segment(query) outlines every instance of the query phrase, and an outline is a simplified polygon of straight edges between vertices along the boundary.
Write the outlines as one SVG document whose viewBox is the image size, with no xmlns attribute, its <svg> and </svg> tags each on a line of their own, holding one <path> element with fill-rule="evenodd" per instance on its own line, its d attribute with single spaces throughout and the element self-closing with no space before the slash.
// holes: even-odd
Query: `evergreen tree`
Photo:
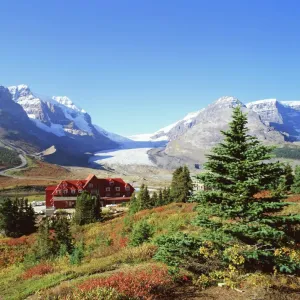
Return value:
<svg viewBox="0 0 300 300">
<path fill-rule="evenodd" d="M 162 192 L 163 205 L 166 205 L 172 202 L 171 193 L 171 189 L 169 188 L 164 188 Z"/>
<path fill-rule="evenodd" d="M 85 191 L 77 197 L 75 214 L 74 217 L 74 222 L 79 225 L 81 225 L 88 224 L 100 219 L 101 214 L 99 200 L 95 197 L 91 196 L 88 192 Z"/>
<path fill-rule="evenodd" d="M 225 140 L 214 148 L 208 158 L 205 168 L 207 172 L 200 174 L 198 178 L 209 190 L 200 192 L 194 198 L 199 202 L 197 223 L 203 228 L 203 237 L 219 246 L 223 250 L 233 244 L 237 244 L 241 247 L 248 266 L 271 268 L 277 265 L 281 271 L 293 272 L 297 266 L 290 260 L 280 264 L 276 250 L 287 246 L 294 248 L 295 242 L 289 231 L 292 225 L 300 222 L 300 216 L 280 216 L 274 213 L 280 212 L 287 203 L 283 203 L 277 193 L 267 198 L 257 198 L 257 193 L 266 189 L 274 182 L 278 182 L 278 178 L 284 173 L 283 166 L 278 162 L 269 162 L 273 148 L 264 146 L 255 138 L 247 134 L 247 119 L 239 106 L 233 110 L 233 118 L 228 131 L 222 131 Z"/>
<path fill-rule="evenodd" d="M 293 184 L 291 188 L 292 192 L 296 194 L 300 194 L 300 166 L 296 166 L 295 171 L 295 175 Z"/>
<path fill-rule="evenodd" d="M 140 206 L 141 208 L 140 202 L 140 198 L 136 197 L 136 195 L 137 194 L 133 193 L 130 200 L 129 212 L 132 214 L 134 214 L 139 211 L 140 211 Z"/>
<path fill-rule="evenodd" d="M 273 189 L 277 189 L 280 192 L 285 193 L 291 190 L 291 186 L 293 185 L 294 179 L 293 170 L 290 164 L 288 163 L 283 165 L 284 169 L 284 174 L 280 177 L 279 181 L 279 185 L 278 186 L 278 182 L 273 183 L 273 185 L 271 186 Z"/>
<path fill-rule="evenodd" d="M 142 184 L 140 188 L 140 190 L 138 194 L 138 200 L 140 204 L 140 210 L 147 209 L 151 208 L 153 206 L 151 200 L 150 193 L 149 195 L 148 187 L 146 185 Z"/>
<path fill-rule="evenodd" d="M 3 231 L 6 236 L 11 237 L 16 237 L 18 236 L 17 231 L 17 225 L 16 221 L 17 215 L 17 208 L 14 204 L 12 200 L 8 198 L 2 199 L 2 200 L 0 204 L 0 230 Z"/>
<path fill-rule="evenodd" d="M 73 240 L 70 229 L 70 222 L 68 219 L 66 213 L 61 212 L 50 218 L 46 216 L 40 223 L 37 236 L 36 245 L 36 254 L 37 258 L 49 258 L 67 253 L 71 253 L 73 249 Z"/>
<path fill-rule="evenodd" d="M 54 255 L 55 255 L 54 238 L 53 232 L 50 231 L 50 220 L 48 217 L 44 217 L 46 218 L 43 218 L 39 225 L 36 243 L 35 249 L 37 258 L 49 258 Z"/>
<path fill-rule="evenodd" d="M 67 217 L 67 215 L 63 212 L 59 212 L 61 213 L 57 213 L 53 219 L 52 227 L 54 231 L 55 235 L 55 249 L 57 253 L 62 247 L 66 249 L 66 252 L 71 253 L 73 249 L 73 238 L 71 234 L 70 226 L 70 222 Z"/>
<path fill-rule="evenodd" d="M 35 214 L 33 209 L 31 205 L 29 205 L 27 200 L 22 199 L 18 199 L 12 200 L 7 198 L 1 201 L 0 208 L 0 230 L 3 230 L 5 234 L 10 237 L 19 237 L 23 235 L 27 235 L 32 233 L 36 231 L 35 224 Z"/>
<path fill-rule="evenodd" d="M 158 201 L 157 206 L 161 206 L 164 205 L 163 198 L 163 193 L 161 187 L 159 190 L 158 197 Z"/>
<path fill-rule="evenodd" d="M 151 198 L 151 202 L 153 207 L 159 206 L 158 196 L 157 192 L 153 192 L 153 194 Z"/>
<path fill-rule="evenodd" d="M 176 202 L 187 202 L 191 195 L 192 195 L 193 187 L 192 179 L 191 179 L 189 170 L 187 166 L 183 166 L 185 167 L 180 167 L 174 171 L 171 186 L 171 198 Z"/>
<path fill-rule="evenodd" d="M 34 210 L 31 205 L 32 204 L 29 204 L 27 199 L 19 199 L 17 203 L 18 203 L 19 227 L 19 231 L 21 235 L 27 235 L 32 233 L 36 231 L 35 221 L 35 214 Z"/>
</svg>

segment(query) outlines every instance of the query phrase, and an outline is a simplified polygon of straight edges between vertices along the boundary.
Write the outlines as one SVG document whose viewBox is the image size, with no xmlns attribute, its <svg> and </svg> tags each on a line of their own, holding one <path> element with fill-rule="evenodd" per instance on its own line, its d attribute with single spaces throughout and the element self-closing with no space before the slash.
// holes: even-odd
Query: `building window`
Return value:
<svg viewBox="0 0 300 300">
<path fill-rule="evenodd" d="M 88 188 L 93 188 L 93 184 L 91 183 L 90 182 L 88 186 L 90 187 Z"/>
<path fill-rule="evenodd" d="M 116 191 L 120 191 L 120 187 L 116 187 L 115 189 Z"/>
<path fill-rule="evenodd" d="M 82 193 L 83 189 L 82 191 L 82 188 L 79 188 L 78 191 L 78 193 Z"/>
<path fill-rule="evenodd" d="M 106 187 L 105 191 L 106 189 L 106 192 L 110 192 L 110 187 Z"/>
<path fill-rule="evenodd" d="M 109 197 L 112 195 L 110 193 L 105 193 L 107 194 L 104 196 Z"/>
<path fill-rule="evenodd" d="M 120 193 L 117 193 L 114 195 L 119 196 L 120 196 Z"/>
<path fill-rule="evenodd" d="M 110 185 L 114 185 L 114 181 L 110 181 L 109 183 Z"/>
<path fill-rule="evenodd" d="M 62 191 L 64 192 L 62 193 L 67 194 L 68 192 L 68 190 L 66 189 Z"/>
<path fill-rule="evenodd" d="M 75 190 L 71 190 L 71 193 L 74 194 L 77 192 Z"/>
<path fill-rule="evenodd" d="M 125 190 L 126 188 L 126 191 L 130 191 L 130 186 L 126 186 Z"/>
</svg>

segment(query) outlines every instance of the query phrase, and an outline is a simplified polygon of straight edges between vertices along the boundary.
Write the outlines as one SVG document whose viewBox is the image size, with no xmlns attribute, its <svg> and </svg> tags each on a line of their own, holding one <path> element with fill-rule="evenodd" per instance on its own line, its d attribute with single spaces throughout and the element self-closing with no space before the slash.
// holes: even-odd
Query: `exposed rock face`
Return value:
<svg viewBox="0 0 300 300">
<path fill-rule="evenodd" d="M 59 138 L 59 146 L 63 146 L 73 151 L 76 149 L 78 151 L 94 151 L 118 147 L 118 144 L 107 136 L 98 130 L 92 123 L 90 115 L 82 109 L 77 107 L 69 98 L 64 96 L 62 97 L 58 96 L 50 97 L 40 95 L 32 92 L 27 85 L 20 85 L 18 86 L 13 86 L 8 88 L 12 97 L 13 101 L 21 105 L 29 118 L 38 128 Z"/>
<path fill-rule="evenodd" d="M 195 159 L 201 163 L 206 160 L 204 154 L 208 152 L 211 148 L 222 141 L 223 137 L 220 131 L 228 129 L 228 124 L 232 117 L 232 109 L 238 105 L 242 106 L 242 110 L 248 114 L 248 127 L 250 131 L 250 134 L 255 136 L 260 140 L 270 144 L 279 144 L 284 142 L 284 136 L 273 128 L 265 124 L 257 113 L 249 109 L 237 99 L 233 97 L 223 97 L 199 112 L 193 122 L 194 125 L 183 134 L 172 140 L 168 144 L 165 150 L 166 154 L 171 156 L 184 157 Z"/>
<path fill-rule="evenodd" d="M 271 126 L 275 129 L 280 132 L 285 136 L 285 140 L 292 142 L 300 140 L 300 101 L 278 101 L 275 99 L 268 99 L 264 100 L 257 101 L 247 104 L 248 108 L 256 112 L 261 118 L 261 119 L 266 125 Z"/>
</svg>

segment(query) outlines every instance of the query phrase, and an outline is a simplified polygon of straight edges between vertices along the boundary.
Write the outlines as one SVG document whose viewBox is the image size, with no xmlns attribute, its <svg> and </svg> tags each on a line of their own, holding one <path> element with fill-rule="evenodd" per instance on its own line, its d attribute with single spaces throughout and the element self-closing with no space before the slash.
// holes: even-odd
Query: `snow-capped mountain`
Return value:
<svg viewBox="0 0 300 300">
<path fill-rule="evenodd" d="M 28 116 L 37 126 L 43 130 L 54 134 L 61 137 L 68 134 L 75 135 L 93 135 L 93 126 L 91 123 L 91 118 L 84 110 L 79 108 L 67 97 L 53 96 L 53 98 L 33 93 L 27 85 L 20 85 L 16 86 L 12 86 L 8 88 L 12 96 L 12 99 L 23 107 Z"/>
<path fill-rule="evenodd" d="M 12 96 L 13 101 L 22 106 L 27 115 L 37 127 L 46 132 L 61 138 L 62 143 L 65 137 L 71 138 L 74 141 L 80 141 L 79 149 L 86 151 L 91 151 L 116 147 L 118 147 L 120 137 L 110 133 L 93 125 L 90 115 L 84 110 L 73 103 L 72 100 L 65 96 L 55 96 L 49 97 L 32 92 L 30 88 L 26 85 L 22 84 L 17 86 L 12 86 L 8 88 Z"/>
<path fill-rule="evenodd" d="M 279 101 L 275 99 L 266 99 L 252 102 L 247 104 L 247 107 L 257 113 L 265 124 L 272 127 L 284 135 L 286 140 L 291 142 L 296 141 L 300 141 L 300 101 Z"/>
<path fill-rule="evenodd" d="M 168 142 L 174 140 L 182 135 L 194 126 L 200 121 L 199 117 L 205 108 L 198 111 L 189 113 L 184 117 L 176 122 L 173 123 L 165 127 L 160 129 L 154 133 L 150 134 L 141 134 L 128 137 L 135 141 L 164 141 Z M 216 102 L 221 109 L 228 101 L 233 105 L 241 104 L 237 98 L 226 96 L 223 97 L 219 98 Z"/>
<path fill-rule="evenodd" d="M 171 129 L 172 137 L 168 143 L 164 151 L 159 151 L 158 156 L 153 158 L 158 161 L 161 166 L 167 167 L 174 158 L 180 158 L 187 162 L 201 163 L 206 160 L 205 155 L 214 146 L 222 140 L 221 130 L 226 130 L 231 119 L 232 115 L 232 109 L 238 105 L 241 105 L 243 111 L 247 113 L 248 117 L 248 126 L 251 135 L 255 136 L 260 140 L 266 143 L 273 144 L 279 144 L 284 143 L 285 138 L 282 133 L 277 130 L 263 121 L 259 114 L 252 109 L 248 108 L 241 102 L 237 98 L 226 96 L 218 99 L 213 103 L 209 105 L 205 108 L 191 115 L 192 117 L 188 118 L 188 125 L 185 127 L 185 120 L 178 121 Z M 155 150 L 152 154 L 155 156 Z"/>
<path fill-rule="evenodd" d="M 129 136 L 130 139 L 136 141 L 146 141 L 159 142 L 159 141 L 163 142 L 163 141 L 167 142 L 174 139 L 185 132 L 190 128 L 194 126 L 195 125 L 195 121 L 197 117 L 202 110 L 199 111 L 195 112 L 193 112 L 188 114 L 182 119 L 163 128 L 162 128 L 154 133 L 150 134 L 141 134 L 137 135 Z"/>
</svg>

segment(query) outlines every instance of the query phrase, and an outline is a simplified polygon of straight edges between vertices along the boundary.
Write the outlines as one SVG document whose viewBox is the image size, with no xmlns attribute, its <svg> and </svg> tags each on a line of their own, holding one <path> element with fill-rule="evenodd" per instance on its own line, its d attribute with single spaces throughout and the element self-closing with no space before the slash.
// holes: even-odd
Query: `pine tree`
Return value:
<svg viewBox="0 0 300 300">
<path fill-rule="evenodd" d="M 164 188 L 162 192 L 163 205 L 166 205 L 172 202 L 171 189 L 169 188 Z"/>
<path fill-rule="evenodd" d="M 21 235 L 27 235 L 32 233 L 36 231 L 36 230 L 35 221 L 36 223 L 35 213 L 31 205 L 32 204 L 29 204 L 27 199 L 17 199 L 18 212 L 19 226 L 19 231 Z"/>
<path fill-rule="evenodd" d="M 295 171 L 294 183 L 293 184 L 291 188 L 291 191 L 296 194 L 300 194 L 300 166 L 296 166 Z"/>
<path fill-rule="evenodd" d="M 222 249 L 236 243 L 244 250 L 243 254 L 246 259 L 248 266 L 271 268 L 277 264 L 281 271 L 293 272 L 296 265 L 290 261 L 281 264 L 276 256 L 276 249 L 287 246 L 293 248 L 295 243 L 292 236 L 289 232 L 292 225 L 300 222 L 300 216 L 281 216 L 272 214 L 279 212 L 288 204 L 282 202 L 278 194 L 263 199 L 257 196 L 258 192 L 268 189 L 272 183 L 277 182 L 284 172 L 283 166 L 278 162 L 269 162 L 273 148 L 264 146 L 255 138 L 247 135 L 247 117 L 242 112 L 241 107 L 236 107 L 233 112 L 233 118 L 228 131 L 222 131 L 225 140 L 214 148 L 208 158 L 205 168 L 207 172 L 200 174 L 198 178 L 209 190 L 200 192 L 194 198 L 199 202 L 197 223 L 203 228 L 203 237 L 210 240 Z"/>
<path fill-rule="evenodd" d="M 146 185 L 142 184 L 140 188 L 140 190 L 138 194 L 138 200 L 140 203 L 140 209 L 142 210 L 144 209 L 148 209 L 152 207 L 152 205 L 151 198 L 149 193 L 148 188 Z"/>
<path fill-rule="evenodd" d="M 158 197 L 158 201 L 157 206 L 161 206 L 164 205 L 163 198 L 163 193 L 161 187 L 159 190 Z"/>
<path fill-rule="evenodd" d="M 41 258 L 45 259 L 55 255 L 55 251 L 54 240 L 53 232 L 50 231 L 50 220 L 48 217 L 44 217 L 46 218 L 43 218 L 39 225 L 36 243 L 35 246 L 35 250 L 37 258 Z"/>
<path fill-rule="evenodd" d="M 174 171 L 171 186 L 171 196 L 174 202 L 187 202 L 190 197 L 192 194 L 193 188 L 193 184 L 190 176 L 190 172 L 187 166 L 183 166 L 185 167 L 180 167 Z"/>
<path fill-rule="evenodd" d="M 71 253 L 73 249 L 73 238 L 71 234 L 70 225 L 70 223 L 65 213 L 61 212 L 62 213 L 57 213 L 53 219 L 52 227 L 54 231 L 55 235 L 55 252 L 58 253 L 60 249 L 65 248 L 67 253 Z"/>
<path fill-rule="evenodd" d="M 130 202 L 129 210 L 130 214 L 134 214 L 139 211 L 140 211 L 141 207 L 139 198 L 137 198 L 135 193 L 133 193 L 131 197 Z"/>
<path fill-rule="evenodd" d="M 75 214 L 74 218 L 74 222 L 79 225 L 81 225 L 88 224 L 100 219 L 101 214 L 99 200 L 95 197 L 91 196 L 88 192 L 84 192 L 77 197 Z"/>
<path fill-rule="evenodd" d="M 154 207 L 159 206 L 158 196 L 157 192 L 153 192 L 151 199 L 152 206 Z"/>
<path fill-rule="evenodd" d="M 0 204 L 0 230 L 3 231 L 6 236 L 11 237 L 16 237 L 18 236 L 17 231 L 17 225 L 16 221 L 17 215 L 17 208 L 14 204 L 12 200 L 8 198 L 3 198 L 5 199 L 0 199 L 2 200 Z"/>
<path fill-rule="evenodd" d="M 10 237 L 19 237 L 23 235 L 27 235 L 32 233 L 36 231 L 35 224 L 35 214 L 33 208 L 29 205 L 27 200 L 17 198 L 14 200 L 7 198 L 1 202 L 0 207 L 0 230 L 3 230 L 5 234 Z"/>
</svg>

